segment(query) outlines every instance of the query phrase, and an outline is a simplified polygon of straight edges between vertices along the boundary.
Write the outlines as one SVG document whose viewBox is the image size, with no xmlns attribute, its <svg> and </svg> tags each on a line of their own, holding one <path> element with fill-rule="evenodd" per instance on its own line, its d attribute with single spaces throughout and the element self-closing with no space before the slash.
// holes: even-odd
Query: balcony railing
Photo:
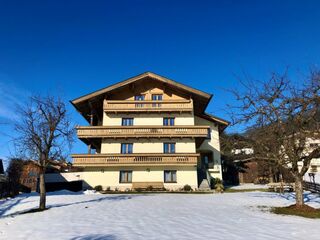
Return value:
<svg viewBox="0 0 320 240">
<path fill-rule="evenodd" d="M 84 167 L 89 166 L 93 167 L 110 166 L 144 166 L 167 165 L 186 165 L 193 166 L 197 165 L 197 159 L 199 156 L 199 154 L 193 153 L 169 154 L 148 154 L 143 153 L 139 154 L 76 154 L 72 155 L 73 161 L 73 166 Z"/>
<path fill-rule="evenodd" d="M 192 100 L 166 100 L 158 101 L 146 100 L 142 101 L 124 100 L 104 100 L 104 111 L 107 112 L 164 112 L 168 111 L 172 112 L 189 112 L 193 111 L 193 104 Z"/>
<path fill-rule="evenodd" d="M 90 126 L 86 127 L 77 127 L 77 134 L 79 138 L 126 138 L 149 137 L 204 137 L 202 138 L 208 137 L 208 130 L 211 128 L 208 126 Z"/>
</svg>

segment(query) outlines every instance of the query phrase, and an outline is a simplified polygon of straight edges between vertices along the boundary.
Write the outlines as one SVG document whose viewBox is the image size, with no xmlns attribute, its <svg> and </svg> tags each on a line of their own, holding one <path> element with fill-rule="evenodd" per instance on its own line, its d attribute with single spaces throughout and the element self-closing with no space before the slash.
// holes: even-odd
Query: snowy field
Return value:
<svg viewBox="0 0 320 240">
<path fill-rule="evenodd" d="M 261 184 L 245 183 L 247 184 L 242 184 L 235 186 L 230 187 L 230 189 L 241 190 L 259 189 L 267 189 L 268 187 L 268 185 L 266 184 Z"/>
<path fill-rule="evenodd" d="M 306 239 L 311 240 L 320 238 L 320 220 L 307 219 L 299 217 L 274 215 L 266 211 L 262 211 L 258 206 L 283 206 L 292 204 L 294 195 L 290 193 L 282 195 L 276 193 L 256 192 L 213 194 L 163 194 L 111 195 L 72 193 L 64 191 L 49 194 L 47 202 L 50 209 L 44 212 L 17 215 L 17 213 L 36 207 L 39 203 L 37 194 L 22 195 L 16 198 L 7 200 L 0 200 L 0 239 L 53 239 L 94 240 L 143 239 L 243 239 L 249 240 L 266 239 Z M 305 194 L 306 200 L 309 205 L 320 208 L 320 197 L 312 194 Z"/>
</svg>

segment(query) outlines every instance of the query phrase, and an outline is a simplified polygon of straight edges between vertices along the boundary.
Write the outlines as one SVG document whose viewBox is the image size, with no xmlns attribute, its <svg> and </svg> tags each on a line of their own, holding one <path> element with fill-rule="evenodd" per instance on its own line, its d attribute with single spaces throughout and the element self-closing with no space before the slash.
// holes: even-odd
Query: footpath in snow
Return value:
<svg viewBox="0 0 320 240">
<path fill-rule="evenodd" d="M 39 240 L 48 239 L 96 240 L 141 239 L 231 239 L 255 240 L 260 239 L 266 240 L 271 239 L 291 240 L 298 239 L 318 240 L 320 235 L 320 220 L 308 219 L 292 216 L 282 216 L 263 211 L 257 206 L 286 206 L 294 203 L 294 195 L 290 193 L 282 195 L 276 193 L 260 192 L 227 193 L 223 194 L 151 194 L 113 195 L 74 193 L 66 191 L 61 191 L 50 194 L 47 199 L 49 210 L 43 212 L 15 215 L 22 211 L 37 207 L 39 198 L 37 194 L 25 194 L 9 200 L 0 200 L 0 239 L 16 240 L 21 239 Z M 314 207 L 320 208 L 320 196 L 308 193 L 304 196 L 308 204 Z"/>
</svg>

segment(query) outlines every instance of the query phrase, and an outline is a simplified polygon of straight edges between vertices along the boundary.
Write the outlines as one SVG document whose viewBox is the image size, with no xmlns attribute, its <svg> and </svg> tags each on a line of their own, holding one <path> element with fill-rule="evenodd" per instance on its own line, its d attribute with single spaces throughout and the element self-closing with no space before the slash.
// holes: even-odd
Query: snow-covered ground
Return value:
<svg viewBox="0 0 320 240">
<path fill-rule="evenodd" d="M 276 193 L 260 192 L 229 193 L 221 194 L 153 194 L 111 195 L 72 193 L 65 191 L 60 192 L 50 193 L 47 199 L 49 210 L 43 212 L 18 215 L 16 213 L 36 207 L 39 199 L 36 194 L 22 195 L 13 199 L 0 201 L 0 239 L 60 239 L 86 240 L 93 239 L 107 240 L 130 239 L 242 239 L 248 240 L 255 239 L 291 239 L 319 239 L 320 233 L 320 220 L 307 219 L 299 217 L 275 215 L 263 210 L 257 206 L 283 206 L 292 204 L 295 196 L 291 193 L 280 195 Z M 311 205 L 320 208 L 320 197 L 312 194 L 306 194 L 306 201 Z"/>
<path fill-rule="evenodd" d="M 247 184 L 242 184 L 235 186 L 230 187 L 230 189 L 242 190 L 253 189 L 267 189 L 268 187 L 268 185 L 266 184 L 261 184 L 245 183 Z"/>
</svg>

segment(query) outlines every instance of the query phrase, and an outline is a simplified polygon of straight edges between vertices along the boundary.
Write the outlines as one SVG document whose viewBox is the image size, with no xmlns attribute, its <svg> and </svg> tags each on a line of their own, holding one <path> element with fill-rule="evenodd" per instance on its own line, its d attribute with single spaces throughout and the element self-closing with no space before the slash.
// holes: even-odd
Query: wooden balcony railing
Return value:
<svg viewBox="0 0 320 240">
<path fill-rule="evenodd" d="M 72 155 L 73 161 L 74 166 L 82 167 L 89 166 L 93 167 L 110 166 L 144 166 L 167 165 L 188 165 L 193 166 L 197 165 L 197 159 L 200 155 L 195 153 L 167 154 L 148 154 L 142 153 L 140 154 L 76 154 Z"/>
<path fill-rule="evenodd" d="M 107 112 L 168 112 L 166 111 L 175 112 L 193 112 L 193 104 L 192 100 L 166 100 L 158 101 L 146 100 L 142 101 L 124 100 L 104 100 L 104 111 Z"/>
<path fill-rule="evenodd" d="M 77 134 L 79 138 L 126 138 L 149 137 L 202 137 L 204 138 L 208 136 L 208 130 L 211 128 L 208 126 L 90 126 L 86 127 L 77 127 Z"/>
</svg>

